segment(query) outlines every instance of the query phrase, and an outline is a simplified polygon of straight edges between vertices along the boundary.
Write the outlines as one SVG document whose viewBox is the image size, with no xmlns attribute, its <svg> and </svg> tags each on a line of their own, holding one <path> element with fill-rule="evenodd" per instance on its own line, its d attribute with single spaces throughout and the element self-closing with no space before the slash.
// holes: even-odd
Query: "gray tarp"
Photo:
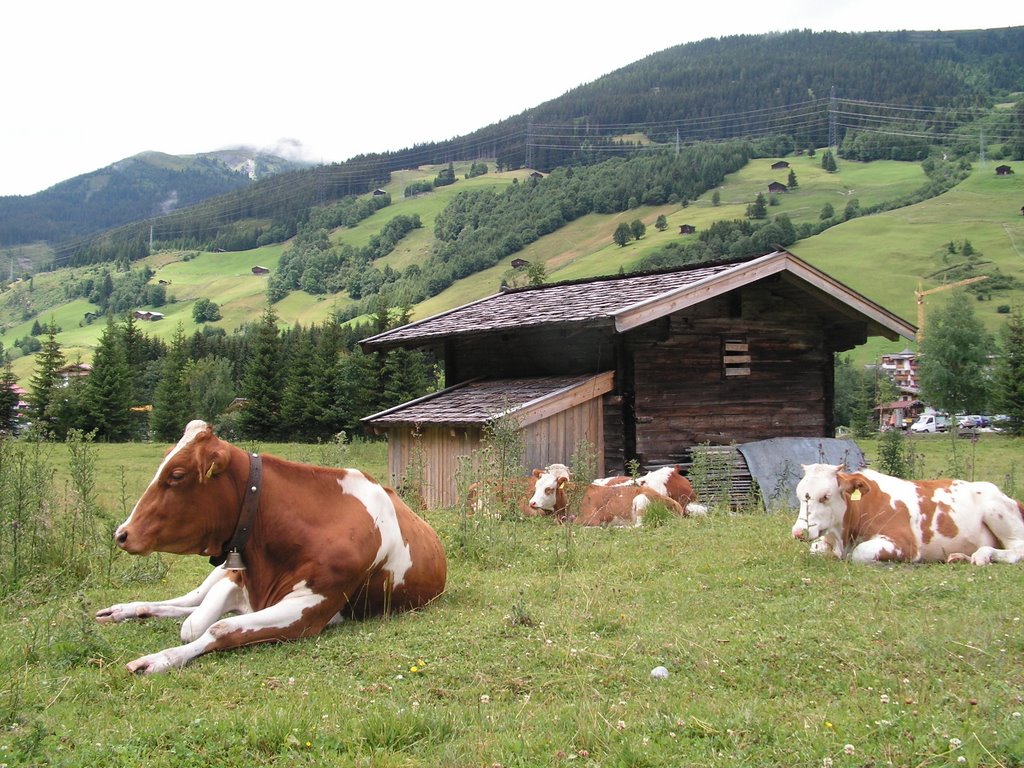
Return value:
<svg viewBox="0 0 1024 768">
<path fill-rule="evenodd" d="M 770 510 L 799 508 L 795 487 L 803 475 L 802 464 L 822 463 L 835 464 L 845 463 L 847 471 L 855 471 L 864 467 L 866 463 L 860 449 L 854 441 L 845 439 L 786 437 L 741 444 L 736 447 L 744 458 L 752 477 L 759 486 L 766 508 Z"/>
</svg>

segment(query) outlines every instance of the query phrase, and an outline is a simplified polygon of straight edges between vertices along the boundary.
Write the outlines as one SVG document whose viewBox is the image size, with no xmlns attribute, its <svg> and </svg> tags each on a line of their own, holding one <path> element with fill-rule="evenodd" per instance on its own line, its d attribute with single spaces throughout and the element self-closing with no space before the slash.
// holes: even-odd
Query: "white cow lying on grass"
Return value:
<svg viewBox="0 0 1024 768">
<path fill-rule="evenodd" d="M 812 552 L 830 554 L 859 562 L 891 561 L 916 562 L 970 561 L 980 565 L 992 562 L 1017 563 L 1024 558 L 1024 507 L 990 483 L 947 479 L 911 482 L 869 470 L 852 473 L 843 472 L 843 465 L 813 464 L 803 466 L 804 474 L 796 489 L 801 511 L 791 533 L 796 538 L 810 540 Z"/>
</svg>

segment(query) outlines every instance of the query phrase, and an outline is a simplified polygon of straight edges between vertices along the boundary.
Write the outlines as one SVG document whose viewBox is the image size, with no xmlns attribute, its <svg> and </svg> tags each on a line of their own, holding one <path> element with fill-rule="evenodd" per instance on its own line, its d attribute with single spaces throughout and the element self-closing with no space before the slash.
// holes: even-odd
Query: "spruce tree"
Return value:
<svg viewBox="0 0 1024 768">
<path fill-rule="evenodd" d="M 110 441 L 123 441 L 130 437 L 131 427 L 132 375 L 128 365 L 125 351 L 112 317 L 109 317 L 106 327 L 101 335 L 94 355 L 92 372 L 85 380 L 81 404 L 82 428 L 86 431 L 95 431 L 98 438 Z"/>
<path fill-rule="evenodd" d="M 15 388 L 18 382 L 11 365 L 10 358 L 0 343 L 0 361 L 2 361 L 3 368 L 0 374 L 0 430 L 9 433 L 14 432 L 18 425 L 18 412 L 19 396 Z"/>
<path fill-rule="evenodd" d="M 317 431 L 310 437 L 330 438 L 346 428 L 343 422 L 343 400 L 339 381 L 340 363 L 344 348 L 341 326 L 335 318 L 323 326 L 315 351 L 316 362 L 313 369 L 309 400 Z"/>
<path fill-rule="evenodd" d="M 60 393 L 61 377 L 59 371 L 65 365 L 66 359 L 56 338 L 57 330 L 52 320 L 45 328 L 46 339 L 36 357 L 36 367 L 29 386 L 30 417 L 41 434 L 48 434 L 52 428 L 52 413 L 51 404 L 55 404 Z"/>
<path fill-rule="evenodd" d="M 162 363 L 160 380 L 155 390 L 150 425 L 154 438 L 165 441 L 176 441 L 182 434 L 186 425 L 191 419 L 192 410 L 189 394 L 184 377 L 187 362 L 186 347 L 183 324 L 179 322 L 177 326 L 169 349 Z"/>
<path fill-rule="evenodd" d="M 316 353 L 309 333 L 300 332 L 289 359 L 288 369 L 281 406 L 283 436 L 300 441 L 309 441 L 321 436 L 318 418 L 318 402 L 314 394 L 315 369 L 318 364 Z"/>
<path fill-rule="evenodd" d="M 140 329 L 134 317 L 129 312 L 124 318 L 120 331 L 120 338 L 124 351 L 126 363 L 130 371 L 131 387 L 130 399 L 133 405 L 138 405 L 150 402 L 152 393 L 148 390 L 145 374 L 148 353 L 146 336 Z"/>
<path fill-rule="evenodd" d="M 282 395 L 284 382 L 284 358 L 282 342 L 277 324 L 277 316 L 272 306 L 268 305 L 256 330 L 249 351 L 249 356 L 241 386 L 242 397 L 246 398 L 246 404 L 240 415 L 240 425 L 244 434 L 254 439 L 276 439 L 280 436 Z"/>
</svg>

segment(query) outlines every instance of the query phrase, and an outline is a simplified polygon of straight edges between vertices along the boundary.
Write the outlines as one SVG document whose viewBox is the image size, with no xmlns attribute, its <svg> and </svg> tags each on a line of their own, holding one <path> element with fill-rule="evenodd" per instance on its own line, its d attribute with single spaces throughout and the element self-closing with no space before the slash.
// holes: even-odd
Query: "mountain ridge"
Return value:
<svg viewBox="0 0 1024 768">
<path fill-rule="evenodd" d="M 186 155 L 174 155 L 154 150 L 140 152 L 93 171 L 70 178 L 32 195 L 0 196 L 0 246 L 20 245 L 40 241 L 55 242 L 92 235 L 119 226 L 168 214 L 215 196 L 246 187 L 263 178 L 304 168 L 311 164 L 286 159 L 251 147 L 240 146 Z"/>
</svg>

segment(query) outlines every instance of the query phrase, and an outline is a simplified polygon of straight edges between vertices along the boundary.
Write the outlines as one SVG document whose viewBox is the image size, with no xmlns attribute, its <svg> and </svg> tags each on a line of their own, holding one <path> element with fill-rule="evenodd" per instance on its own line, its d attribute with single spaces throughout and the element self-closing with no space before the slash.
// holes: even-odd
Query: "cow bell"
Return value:
<svg viewBox="0 0 1024 768">
<path fill-rule="evenodd" d="M 224 565 L 226 570 L 245 570 L 246 566 L 238 550 L 232 550 L 227 555 Z"/>
</svg>

